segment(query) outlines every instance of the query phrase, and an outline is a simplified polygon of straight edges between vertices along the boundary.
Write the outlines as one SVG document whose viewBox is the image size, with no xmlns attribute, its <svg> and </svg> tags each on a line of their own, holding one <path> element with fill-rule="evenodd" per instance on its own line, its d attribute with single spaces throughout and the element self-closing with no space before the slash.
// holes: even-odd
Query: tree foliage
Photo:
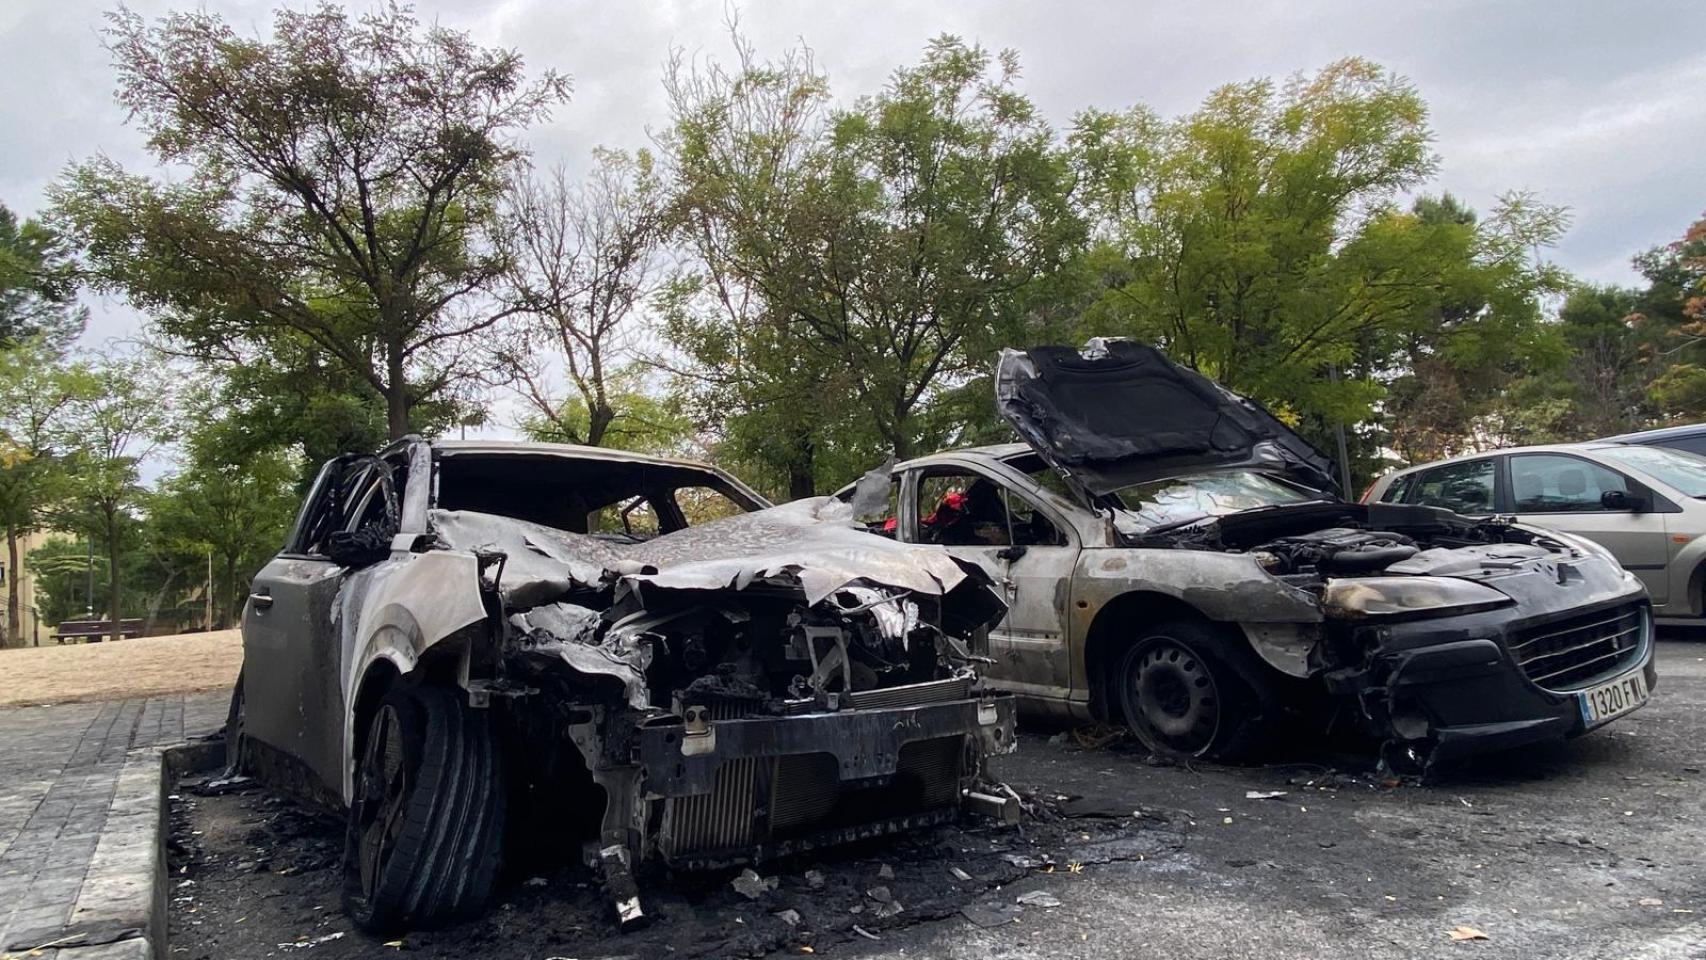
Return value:
<svg viewBox="0 0 1706 960">
<path fill-rule="evenodd" d="M 919 63 L 896 71 L 881 92 L 832 109 L 827 82 L 803 48 L 765 62 L 737 37 L 738 64 L 692 68 L 677 58 L 665 79 L 674 117 L 666 143 L 675 176 L 678 233 L 699 263 L 671 299 L 674 339 L 695 362 L 689 373 L 702 396 L 739 399 L 742 412 L 720 424 L 748 457 L 770 461 L 786 472 L 792 494 L 812 492 L 821 449 L 858 443 L 861 433 L 875 441 L 866 448 L 907 456 L 945 438 L 949 428 L 932 414 L 945 389 L 987 368 L 991 343 L 1022 326 L 1026 290 L 1069 262 L 1084 229 L 1071 201 L 1072 172 L 1053 132 L 1017 87 L 1018 59 L 944 36 L 931 41 Z M 763 427 L 731 423 L 750 416 Z M 849 419 L 866 429 L 842 431 Z M 714 400 L 701 409 L 727 409 Z"/>
<path fill-rule="evenodd" d="M 515 52 L 480 48 L 460 31 L 422 26 L 406 8 L 390 5 L 356 19 L 329 3 L 305 11 L 279 10 L 269 40 L 241 37 L 223 18 L 207 12 L 173 13 L 153 25 L 125 8 L 110 15 L 106 36 L 118 73 L 117 99 L 145 134 L 157 161 L 189 170 L 180 183 L 129 173 L 102 157 L 72 167 L 53 190 L 57 214 L 83 245 L 95 279 L 153 315 L 161 330 L 198 357 L 230 365 L 269 360 L 275 348 L 311 346 L 324 362 L 384 400 L 389 435 L 408 433 L 416 405 L 452 395 L 479 372 L 477 337 L 506 313 L 487 296 L 506 264 L 491 234 L 500 187 L 525 154 L 514 136 L 567 96 L 567 81 L 551 72 L 529 84 Z"/>
<path fill-rule="evenodd" d="M 1541 299 L 1558 278 L 1532 254 L 1553 241 L 1566 224 L 1563 211 L 1512 193 L 1484 223 L 1449 197 L 1421 198 L 1407 211 L 1395 206 L 1395 197 L 1426 182 L 1436 168 L 1424 102 L 1408 80 L 1354 57 L 1279 85 L 1264 79 L 1221 87 L 1191 114 L 1168 121 L 1141 106 L 1120 114 L 1087 111 L 1071 132 L 1099 225 L 1092 265 L 1105 289 L 1085 318 L 1089 331 L 1132 336 L 1160 345 L 1176 359 L 1266 403 L 1320 442 L 1335 425 L 1373 424 L 1382 401 L 1390 402 L 1391 436 L 1367 428 L 1352 434 L 1366 461 L 1387 438 L 1411 455 L 1435 455 L 1475 432 L 1475 420 L 1515 373 L 1546 355 L 1551 346 L 1541 329 Z M 1414 424 L 1407 414 L 1426 410 L 1427 418 Z"/>
<path fill-rule="evenodd" d="M 0 203 L 0 348 L 11 348 L 27 340 L 35 340 L 51 351 L 63 351 L 83 330 L 88 310 L 77 303 L 76 264 L 64 238 L 32 218 L 20 222 L 12 211 Z"/>
</svg>

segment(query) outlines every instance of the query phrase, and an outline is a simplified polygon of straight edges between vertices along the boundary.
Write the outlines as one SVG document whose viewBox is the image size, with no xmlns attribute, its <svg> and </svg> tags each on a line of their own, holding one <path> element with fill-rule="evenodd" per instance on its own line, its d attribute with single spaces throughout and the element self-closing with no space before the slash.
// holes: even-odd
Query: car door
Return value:
<svg viewBox="0 0 1706 960">
<path fill-rule="evenodd" d="M 1401 490 L 1403 502 L 1439 507 L 1470 516 L 1481 516 L 1495 513 L 1498 500 L 1498 474 L 1495 456 L 1447 463 L 1420 471 L 1394 484 L 1394 490 Z"/>
<path fill-rule="evenodd" d="M 1004 619 L 989 631 L 991 663 L 984 674 L 995 686 L 1042 698 L 1058 699 L 1067 696 L 1072 672 L 1064 625 L 1078 549 L 1069 526 L 1031 497 L 991 474 L 970 466 L 935 465 L 914 469 L 908 483 L 915 509 L 907 511 L 908 541 L 943 545 L 956 557 L 978 563 L 995 582 L 1010 607 Z"/>
<path fill-rule="evenodd" d="M 335 797 L 342 789 L 344 695 L 342 672 L 345 666 L 336 608 L 348 568 L 328 555 L 339 533 L 347 534 L 366 526 L 394 524 L 398 509 L 392 465 L 373 457 L 342 457 L 327 463 L 319 474 L 285 548 L 256 574 L 243 614 L 245 734 L 293 758 L 319 777 Z"/>
<path fill-rule="evenodd" d="M 1627 500 L 1651 499 L 1644 485 L 1611 468 L 1579 456 L 1561 453 L 1522 453 L 1508 456 L 1511 510 L 1520 521 L 1580 535 L 1606 546 L 1624 567 L 1638 576 L 1646 585 L 1655 605 L 1668 602 L 1669 580 L 1666 571 L 1670 548 L 1664 514 L 1625 506 L 1607 505 L 1605 493 L 1620 494 Z"/>
</svg>

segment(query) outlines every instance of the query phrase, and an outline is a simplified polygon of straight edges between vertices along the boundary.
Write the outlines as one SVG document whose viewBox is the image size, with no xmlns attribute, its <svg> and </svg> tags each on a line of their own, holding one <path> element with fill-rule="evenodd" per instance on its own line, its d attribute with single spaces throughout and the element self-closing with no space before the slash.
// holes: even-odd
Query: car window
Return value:
<svg viewBox="0 0 1706 960">
<path fill-rule="evenodd" d="M 1602 494 L 1609 491 L 1629 492 L 1624 476 L 1597 464 L 1572 456 L 1541 454 L 1521 454 L 1510 457 L 1512 496 L 1515 509 L 1518 513 L 1593 512 L 1606 510 L 1601 501 Z"/>
<path fill-rule="evenodd" d="M 1494 511 L 1494 461 L 1491 457 L 1477 460 L 1448 464 L 1418 473 L 1407 502 L 1441 507 L 1460 513 L 1488 513 Z"/>
<path fill-rule="evenodd" d="M 682 517 L 688 526 L 696 526 L 707 522 L 737 515 L 746 512 L 743 507 L 724 493 L 708 486 L 685 486 L 676 488 L 674 498 Z"/>
<path fill-rule="evenodd" d="M 1597 449 L 1599 455 L 1617 464 L 1624 465 L 1648 475 L 1674 488 L 1683 495 L 1695 498 L 1706 498 L 1706 459 L 1674 449 L 1652 446 L 1610 446 Z"/>
<path fill-rule="evenodd" d="M 587 524 L 587 533 L 597 535 L 624 535 L 635 538 L 648 538 L 656 536 L 660 531 L 658 512 L 645 496 L 634 496 L 607 505 L 589 514 Z"/>
<path fill-rule="evenodd" d="M 1380 502 L 1393 503 L 1405 502 L 1410 489 L 1414 484 L 1417 474 L 1404 474 L 1394 479 L 1380 498 Z"/>
<path fill-rule="evenodd" d="M 1052 521 L 1021 495 L 993 480 L 975 472 L 931 472 L 919 478 L 917 511 L 920 542 L 963 546 L 1056 545 L 1066 543 L 1064 535 Z"/>
<path fill-rule="evenodd" d="M 1000 486 L 982 475 L 968 472 L 939 472 L 920 477 L 917 487 L 918 541 L 934 544 L 1004 546 L 1009 545 L 1007 510 Z"/>
<path fill-rule="evenodd" d="M 1030 546 L 1048 546 L 1061 545 L 1066 542 L 1063 534 L 1048 517 L 1026 498 L 1003 485 L 1001 489 L 1012 525 L 1012 539 L 1015 544 Z"/>
</svg>

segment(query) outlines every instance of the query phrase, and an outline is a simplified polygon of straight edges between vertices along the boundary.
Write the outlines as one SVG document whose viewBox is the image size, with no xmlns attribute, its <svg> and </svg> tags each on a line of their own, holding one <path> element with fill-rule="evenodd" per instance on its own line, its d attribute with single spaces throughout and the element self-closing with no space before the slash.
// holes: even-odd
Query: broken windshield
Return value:
<svg viewBox="0 0 1706 960">
<path fill-rule="evenodd" d="M 1268 475 L 1253 471 L 1222 471 L 1176 477 L 1130 485 L 1115 491 L 1114 496 L 1124 508 L 1134 513 L 1143 529 L 1182 525 L 1203 518 L 1223 516 L 1251 509 L 1321 499 L 1323 495 L 1284 483 Z"/>
</svg>

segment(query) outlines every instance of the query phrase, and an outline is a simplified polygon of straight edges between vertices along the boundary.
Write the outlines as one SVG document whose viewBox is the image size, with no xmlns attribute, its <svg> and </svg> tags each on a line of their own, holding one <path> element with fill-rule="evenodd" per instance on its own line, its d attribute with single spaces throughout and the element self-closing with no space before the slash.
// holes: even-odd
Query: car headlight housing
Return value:
<svg viewBox="0 0 1706 960">
<path fill-rule="evenodd" d="M 1451 577 L 1400 576 L 1394 577 L 1344 578 L 1331 580 L 1327 583 L 1323 599 L 1328 612 L 1351 618 L 1394 617 L 1421 615 L 1432 616 L 1465 613 L 1507 605 L 1515 602 L 1510 596 L 1479 583 Z"/>
</svg>

